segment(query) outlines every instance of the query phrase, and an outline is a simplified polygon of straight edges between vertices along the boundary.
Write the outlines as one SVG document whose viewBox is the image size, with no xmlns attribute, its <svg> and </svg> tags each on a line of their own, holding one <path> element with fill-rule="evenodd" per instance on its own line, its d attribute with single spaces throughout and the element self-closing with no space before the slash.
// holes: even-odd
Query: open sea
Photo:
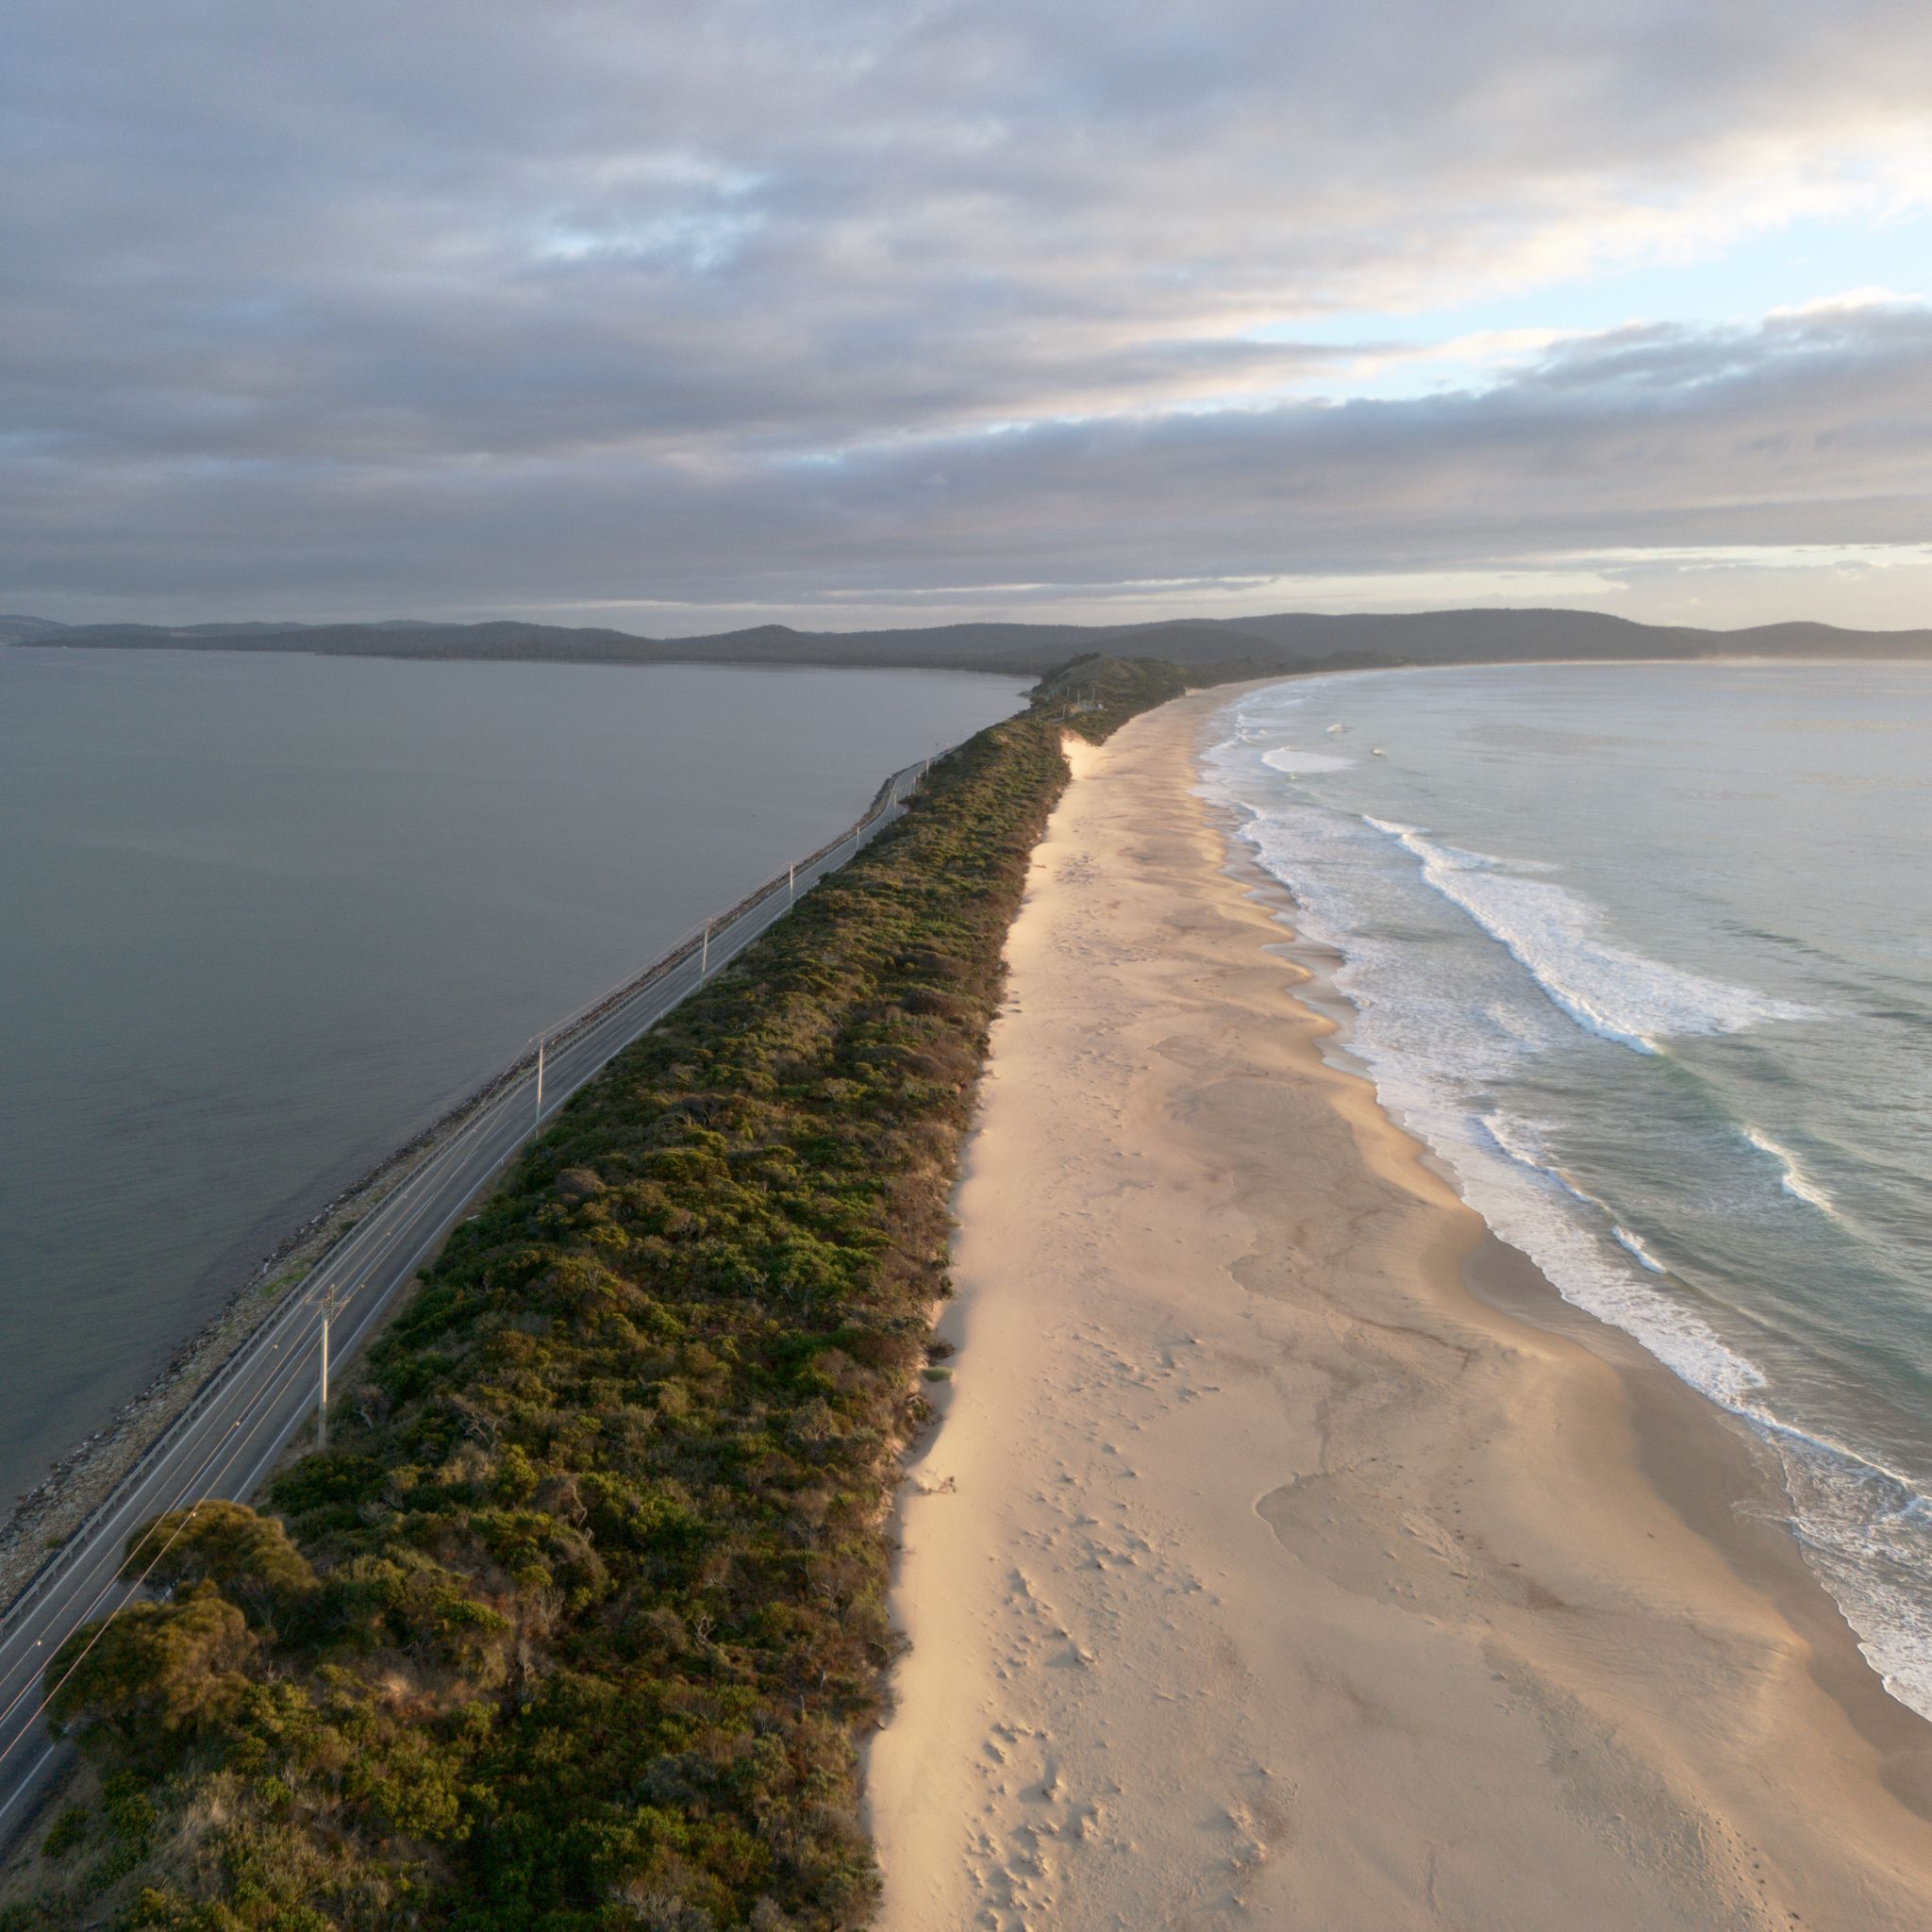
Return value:
<svg viewBox="0 0 1932 1932">
<path fill-rule="evenodd" d="M 1358 674 L 1274 686 L 1238 700 L 1208 764 L 1210 793 L 1235 806 L 1260 863 L 1294 893 L 1299 931 L 1341 955 L 1334 982 L 1357 1011 L 1344 1049 L 1370 1073 L 1389 1111 L 1427 1144 L 1499 1235 L 1529 1255 L 1568 1300 L 1628 1332 L 1681 1377 L 1759 1429 L 1783 1459 L 1794 1532 L 1896 1697 L 1932 1717 L 1932 666 L 1737 662 L 1445 669 Z"/>
<path fill-rule="evenodd" d="M 0 650 L 0 1515 L 211 1318 L 277 1240 L 520 1053 L 534 1034 L 627 974 L 859 815 L 885 776 L 1020 708 L 1022 686 L 1005 678 L 922 672 L 437 663 L 231 653 Z"/>
</svg>

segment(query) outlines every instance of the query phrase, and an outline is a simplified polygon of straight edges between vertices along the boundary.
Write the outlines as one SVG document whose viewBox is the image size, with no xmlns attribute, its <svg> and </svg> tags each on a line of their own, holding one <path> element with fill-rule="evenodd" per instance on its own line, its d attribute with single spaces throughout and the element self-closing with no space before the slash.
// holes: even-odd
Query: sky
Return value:
<svg viewBox="0 0 1932 1932">
<path fill-rule="evenodd" d="M 73 621 L 509 616 L 675 635 L 769 621 L 836 629 L 988 617 L 1091 622 L 1250 611 L 1555 604 L 1724 627 L 1800 617 L 1882 628 L 1932 624 L 1932 10 L 1920 0 L 7 0 L 0 30 L 0 609 Z"/>
</svg>

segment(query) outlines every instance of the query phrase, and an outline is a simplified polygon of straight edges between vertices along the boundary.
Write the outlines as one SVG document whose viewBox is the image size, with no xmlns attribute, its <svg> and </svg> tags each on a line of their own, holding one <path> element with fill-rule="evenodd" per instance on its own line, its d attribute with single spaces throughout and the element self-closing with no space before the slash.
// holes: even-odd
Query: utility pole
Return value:
<svg viewBox="0 0 1932 1932">
<path fill-rule="evenodd" d="M 335 1308 L 335 1291 L 332 1285 L 325 1296 L 321 1327 L 320 1351 L 320 1387 L 318 1409 L 317 1446 L 319 1452 L 327 1450 L 328 1379 L 330 1335 L 330 1324 Z"/>
<path fill-rule="evenodd" d="M 710 923 L 708 919 L 704 926 L 701 943 L 700 985 L 708 975 L 708 942 Z"/>
<path fill-rule="evenodd" d="M 541 1129 L 542 1115 L 543 1078 L 546 1042 L 543 1037 L 540 1037 L 536 1066 L 535 1091 L 535 1127 Z"/>
<path fill-rule="evenodd" d="M 788 908 L 795 902 L 795 862 L 788 865 Z"/>
</svg>

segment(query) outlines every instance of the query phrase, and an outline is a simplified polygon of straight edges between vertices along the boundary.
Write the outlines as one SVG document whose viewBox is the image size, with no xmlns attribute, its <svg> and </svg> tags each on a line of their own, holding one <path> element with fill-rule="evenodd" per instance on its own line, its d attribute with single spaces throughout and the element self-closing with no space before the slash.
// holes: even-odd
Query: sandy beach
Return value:
<svg viewBox="0 0 1932 1932">
<path fill-rule="evenodd" d="M 1324 1932 L 1924 1928 L 1932 1919 L 1932 1727 L 1887 1696 L 1781 1527 L 1764 1462 L 1748 1437 L 1622 1340 L 1565 1307 L 1427 1166 L 1358 1078 L 1320 1058 L 1332 1023 L 1294 996 L 1307 974 L 1283 953 L 1285 897 L 1241 859 L 1195 788 L 1194 753 L 1224 691 L 1174 703 L 1075 758 L 1077 774 L 1036 857 L 962 1189 L 942 1416 L 909 1465 L 895 1610 L 912 1643 L 868 1767 L 889 1932 L 1257 1926 Z"/>
</svg>

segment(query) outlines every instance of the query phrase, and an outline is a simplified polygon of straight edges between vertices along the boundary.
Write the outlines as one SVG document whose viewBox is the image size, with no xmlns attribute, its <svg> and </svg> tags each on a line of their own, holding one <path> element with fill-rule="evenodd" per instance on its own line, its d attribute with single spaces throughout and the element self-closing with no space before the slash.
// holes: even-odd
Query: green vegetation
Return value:
<svg viewBox="0 0 1932 1932">
<path fill-rule="evenodd" d="M 1064 779 L 1058 691 L 940 761 L 908 814 L 578 1096 L 446 1250 L 370 1359 L 332 1449 L 291 1465 L 271 1492 L 274 1516 L 216 1503 L 155 1523 L 130 1545 L 127 1572 L 166 1591 L 116 1619 L 60 1691 L 57 1713 L 103 1774 L 99 1802 L 64 1813 L 43 1842 L 39 1900 L 0 1913 L 0 1924 L 253 1932 L 437 1925 L 465 1932 L 669 1932 L 858 1926 L 869 1916 L 876 1877 L 858 1809 L 857 1744 L 878 1718 L 894 1641 L 885 1606 L 897 1449 L 923 1419 L 931 1303 L 947 1291 L 948 1199 L 1029 853 Z M 1070 724 L 1094 737 L 1182 687 L 1171 667 L 1092 659 L 1076 672 L 1100 703 Z M 82 1632 L 51 1666 L 57 1679 L 89 1641 Z"/>
<path fill-rule="evenodd" d="M 1103 740 L 1131 716 L 1182 695 L 1191 686 L 1228 681 L 1222 675 L 1185 675 L 1173 663 L 1146 658 L 1121 658 L 1089 654 L 1077 657 L 1034 688 L 1036 712 L 1096 741 Z M 1232 669 L 1229 675 L 1245 675 L 1245 669 Z M 1082 702 L 1094 708 L 1080 709 Z"/>
</svg>

